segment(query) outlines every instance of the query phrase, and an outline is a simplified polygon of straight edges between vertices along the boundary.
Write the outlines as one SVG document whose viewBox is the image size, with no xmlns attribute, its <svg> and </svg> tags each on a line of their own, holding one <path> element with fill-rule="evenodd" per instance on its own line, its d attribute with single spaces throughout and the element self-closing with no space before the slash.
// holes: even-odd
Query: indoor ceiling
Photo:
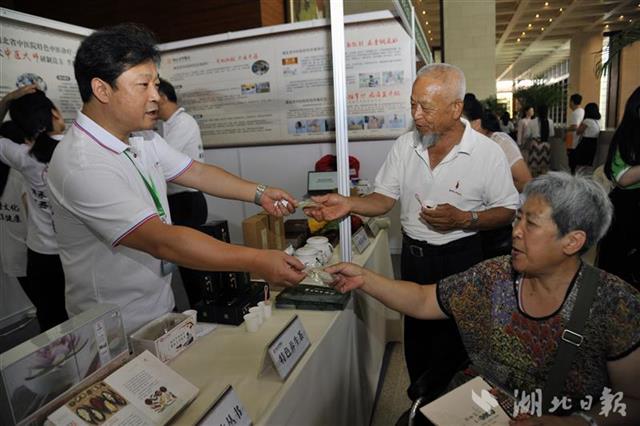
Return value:
<svg viewBox="0 0 640 426">
<path fill-rule="evenodd" d="M 550 67 L 569 58 L 570 40 L 572 36 L 580 32 L 613 31 L 620 30 L 631 21 L 640 20 L 640 0 L 495 0 L 496 6 L 496 80 L 519 79 L 538 75 Z M 440 9 L 440 0 L 412 0 L 429 44 L 434 51 L 441 47 Z M 461 0 L 441 0 L 445 2 L 452 2 Z"/>
</svg>

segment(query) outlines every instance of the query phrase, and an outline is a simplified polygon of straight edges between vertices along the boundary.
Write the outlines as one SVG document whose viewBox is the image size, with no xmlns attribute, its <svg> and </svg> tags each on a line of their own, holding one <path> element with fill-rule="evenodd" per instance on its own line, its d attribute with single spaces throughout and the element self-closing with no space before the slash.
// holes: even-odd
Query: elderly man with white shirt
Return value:
<svg viewBox="0 0 640 426">
<path fill-rule="evenodd" d="M 482 260 L 481 241 L 477 231 L 505 226 L 513 219 L 519 200 L 505 155 L 497 144 L 471 128 L 467 120 L 461 119 L 465 89 L 465 78 L 460 68 L 447 64 L 430 64 L 421 69 L 413 85 L 411 100 L 412 113 L 416 129 L 399 137 L 389 153 L 375 180 L 375 192 L 365 197 L 348 197 L 332 194 L 313 198 L 323 206 L 304 211 L 318 220 L 330 220 L 353 213 L 369 216 L 381 215 L 389 212 L 399 199 L 401 205 L 401 221 L 403 232 L 402 265 L 402 279 L 425 284 L 464 270 Z M 465 358 L 464 352 L 454 321 L 439 321 L 430 323 L 405 316 L 405 355 L 411 381 L 415 382 L 426 369 L 440 370 L 441 381 L 448 382 L 448 377 L 441 365 Z"/>
<path fill-rule="evenodd" d="M 175 307 L 170 284 L 172 263 L 200 270 L 227 270 L 253 272 L 271 282 L 287 285 L 297 284 L 305 275 L 300 271 L 305 267 L 297 259 L 279 251 L 260 250 L 228 244 L 186 227 L 172 225 L 166 193 L 167 182 L 173 182 L 220 197 L 255 202 L 271 214 L 280 216 L 293 212 L 296 201 L 285 191 L 246 181 L 219 168 L 196 161 L 173 149 L 158 134 L 147 132 L 130 139 L 131 132 L 154 128 L 158 114 L 158 71 L 156 65 L 159 53 L 152 35 L 146 30 L 131 24 L 124 24 L 94 32 L 81 43 L 74 62 L 75 74 L 83 102 L 82 110 L 57 148 L 49 166 L 48 182 L 54 211 L 58 243 L 66 278 L 66 308 L 70 315 L 76 315 L 98 303 L 115 303 L 120 306 L 126 330 L 131 332 Z"/>
</svg>

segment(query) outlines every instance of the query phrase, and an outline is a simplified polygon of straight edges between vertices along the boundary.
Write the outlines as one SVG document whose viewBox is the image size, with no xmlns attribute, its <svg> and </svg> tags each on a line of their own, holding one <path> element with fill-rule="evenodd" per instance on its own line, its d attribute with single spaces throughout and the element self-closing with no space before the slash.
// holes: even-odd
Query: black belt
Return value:
<svg viewBox="0 0 640 426">
<path fill-rule="evenodd" d="M 403 248 L 406 248 L 411 255 L 415 257 L 424 257 L 431 254 L 449 254 L 465 250 L 475 245 L 481 246 L 481 240 L 479 233 L 466 237 L 441 245 L 434 245 L 424 241 L 416 240 L 403 233 Z"/>
</svg>

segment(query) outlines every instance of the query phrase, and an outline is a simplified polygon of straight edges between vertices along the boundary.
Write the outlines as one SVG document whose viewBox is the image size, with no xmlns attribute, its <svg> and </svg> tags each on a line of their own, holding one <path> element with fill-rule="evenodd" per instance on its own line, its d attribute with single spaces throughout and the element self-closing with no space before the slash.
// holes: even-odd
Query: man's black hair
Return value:
<svg viewBox="0 0 640 426">
<path fill-rule="evenodd" d="M 93 95 L 91 84 L 92 78 L 99 78 L 115 88 L 115 82 L 120 75 L 129 69 L 150 60 L 158 63 L 160 56 L 153 33 L 144 27 L 136 24 L 126 23 L 98 30 L 86 38 L 81 44 L 77 52 L 74 63 L 75 75 L 83 102 L 88 102 Z"/>
<path fill-rule="evenodd" d="M 580 94 L 576 93 L 570 96 L 570 100 L 573 104 L 578 105 L 580 105 L 582 102 L 582 97 Z"/>
<path fill-rule="evenodd" d="M 492 111 L 488 111 L 488 110 L 483 112 L 481 120 L 481 126 L 482 128 L 491 132 L 501 132 L 500 123 L 498 118 Z"/>
<path fill-rule="evenodd" d="M 165 95 L 170 102 L 177 103 L 177 96 L 174 87 L 167 81 L 161 78 L 160 77 L 160 82 L 158 88 L 158 90 L 161 94 Z"/>
<path fill-rule="evenodd" d="M 474 97 L 467 97 L 465 94 L 465 99 L 463 105 L 463 113 L 466 118 L 470 121 L 476 120 L 482 118 L 483 110 L 482 104 Z"/>
</svg>

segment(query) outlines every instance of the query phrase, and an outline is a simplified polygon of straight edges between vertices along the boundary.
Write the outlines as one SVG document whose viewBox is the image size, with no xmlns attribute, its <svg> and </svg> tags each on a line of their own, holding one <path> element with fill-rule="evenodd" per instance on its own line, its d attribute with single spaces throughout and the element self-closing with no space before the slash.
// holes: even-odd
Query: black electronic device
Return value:
<svg viewBox="0 0 640 426">
<path fill-rule="evenodd" d="M 286 288 L 276 296 L 276 308 L 286 308 L 310 310 L 343 310 L 346 306 L 350 297 L 350 293 L 343 294 L 333 288 L 300 284 L 295 287 Z"/>
<path fill-rule="evenodd" d="M 308 172 L 307 187 L 307 193 L 309 196 L 314 195 L 321 195 L 333 192 L 337 192 L 338 188 L 338 180 L 336 171 L 320 172 L 310 171 Z"/>
<path fill-rule="evenodd" d="M 225 297 L 214 300 L 204 300 L 193 306 L 197 311 L 197 320 L 203 322 L 211 322 L 223 324 L 240 325 L 244 320 L 243 316 L 249 312 L 249 308 L 256 305 L 265 298 L 265 285 L 267 289 L 267 298 L 269 294 L 267 284 L 258 282 L 259 283 L 250 283 L 248 287 L 241 291 L 236 292 L 232 297 L 230 292 Z"/>
</svg>

